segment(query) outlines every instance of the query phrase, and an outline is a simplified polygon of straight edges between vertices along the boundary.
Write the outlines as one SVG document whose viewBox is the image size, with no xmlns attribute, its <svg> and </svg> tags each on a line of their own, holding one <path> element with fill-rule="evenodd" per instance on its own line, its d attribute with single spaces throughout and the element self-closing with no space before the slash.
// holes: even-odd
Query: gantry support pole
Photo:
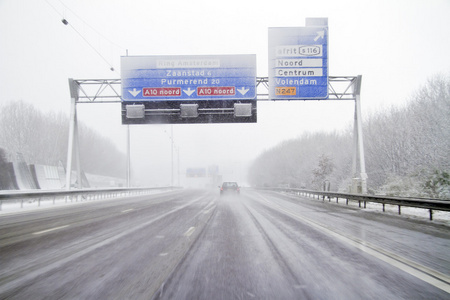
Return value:
<svg viewBox="0 0 450 300">
<path fill-rule="evenodd" d="M 126 125 L 127 127 L 127 181 L 126 183 L 128 188 L 132 187 L 131 186 L 131 158 L 130 139 L 130 125 Z"/>
<path fill-rule="evenodd" d="M 72 162 L 74 149 L 77 161 L 77 175 L 78 187 L 82 188 L 80 163 L 79 148 L 78 130 L 76 105 L 78 100 L 78 86 L 75 81 L 71 78 L 69 78 L 69 85 L 71 97 L 70 112 L 69 136 L 68 145 L 68 149 L 66 171 L 66 190 L 70 190 L 71 186 Z"/>
<path fill-rule="evenodd" d="M 353 91 L 355 99 L 355 108 L 354 131 L 354 146 L 353 161 L 353 165 L 352 172 L 353 170 L 352 192 L 359 192 L 363 194 L 367 194 L 367 175 L 365 165 L 365 160 L 363 138 L 362 126 L 361 105 L 360 95 L 361 87 L 362 76 L 358 75 L 355 80 Z M 359 157 L 359 177 L 357 171 L 357 161 Z M 356 180 L 361 189 L 359 190 L 357 186 L 355 186 Z"/>
<path fill-rule="evenodd" d="M 355 76 L 329 76 L 329 101 L 342 100 L 355 100 L 353 161 L 352 176 L 353 180 L 352 185 L 352 192 L 359 193 L 367 194 L 367 175 L 365 165 L 365 161 L 363 141 L 361 109 L 361 103 L 360 96 L 362 75 Z M 66 180 L 66 188 L 70 190 L 71 170 L 72 166 L 73 150 L 77 151 L 76 155 L 79 157 L 78 144 L 77 116 L 76 107 L 77 103 L 121 103 L 120 91 L 115 89 L 114 87 L 121 84 L 121 79 L 103 79 L 77 80 L 69 79 L 71 95 L 71 109 L 69 139 Z M 257 101 L 270 101 L 268 93 L 269 86 L 268 77 L 257 77 L 256 87 L 262 86 L 266 90 L 264 93 L 257 93 Z M 131 185 L 130 133 L 128 127 L 127 134 L 127 186 Z M 98 87 L 96 92 L 92 93 L 82 87 L 89 85 Z M 339 90 L 340 83 L 350 83 L 346 87 L 344 91 Z M 78 182 L 81 182 L 81 170 L 79 166 L 80 162 L 78 158 Z M 359 175 L 358 172 L 358 163 L 359 165 Z M 351 93 L 349 89 L 353 89 Z"/>
</svg>

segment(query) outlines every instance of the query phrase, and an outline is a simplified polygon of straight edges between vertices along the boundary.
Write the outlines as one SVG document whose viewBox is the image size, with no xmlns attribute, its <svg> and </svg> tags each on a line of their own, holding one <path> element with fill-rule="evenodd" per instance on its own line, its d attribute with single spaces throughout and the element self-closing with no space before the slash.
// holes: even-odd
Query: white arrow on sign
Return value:
<svg viewBox="0 0 450 300">
<path fill-rule="evenodd" d="M 245 95 L 249 90 L 250 89 L 245 89 L 245 87 L 241 87 L 243 88 L 237 90 L 243 95 Z"/>
<path fill-rule="evenodd" d="M 317 34 L 318 34 L 314 39 L 314 41 L 316 41 L 320 38 L 324 39 L 322 38 L 324 38 L 325 31 L 318 31 Z"/>
<path fill-rule="evenodd" d="M 195 89 L 193 90 L 190 89 L 190 86 L 187 90 L 183 90 L 183 92 L 184 92 L 189 96 L 191 96 L 195 91 Z"/>
<path fill-rule="evenodd" d="M 141 91 L 142 90 L 137 90 L 135 87 L 133 90 L 128 90 L 135 98 Z"/>
</svg>

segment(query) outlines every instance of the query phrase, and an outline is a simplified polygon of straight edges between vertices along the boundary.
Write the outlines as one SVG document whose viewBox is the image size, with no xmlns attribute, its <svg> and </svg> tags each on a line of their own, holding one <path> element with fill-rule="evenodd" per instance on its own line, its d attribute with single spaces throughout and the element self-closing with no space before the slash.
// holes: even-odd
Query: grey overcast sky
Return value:
<svg viewBox="0 0 450 300">
<path fill-rule="evenodd" d="M 362 106 L 364 116 L 392 105 L 401 105 L 432 76 L 440 74 L 448 75 L 450 70 L 450 0 L 352 0 L 340 1 L 336 0 L 222 1 L 200 0 L 147 1 L 103 0 L 0 0 L 0 103 L 21 100 L 31 103 L 44 111 L 58 111 L 69 112 L 69 98 L 68 78 L 81 79 L 103 79 L 120 78 L 120 56 L 128 55 L 196 55 L 257 54 L 257 76 L 268 76 L 268 27 L 303 27 L 307 17 L 328 17 L 329 37 L 329 74 L 333 76 L 344 75 L 363 75 Z M 175 146 L 179 149 L 181 172 L 190 167 L 206 167 L 212 164 L 219 164 L 223 171 L 235 168 L 243 169 L 253 157 L 285 140 L 295 138 L 305 132 L 344 130 L 352 125 L 354 106 L 351 102 L 303 101 L 278 102 L 258 102 L 258 124 L 173 125 Z M 170 143 L 171 125 L 131 126 L 132 158 L 135 170 L 146 169 L 160 170 L 170 168 Z M 120 124 L 120 108 L 118 104 L 78 105 L 79 120 L 114 140 L 120 149 L 125 152 L 125 127 Z M 66 26 L 61 21 L 64 17 L 71 26 Z"/>
</svg>

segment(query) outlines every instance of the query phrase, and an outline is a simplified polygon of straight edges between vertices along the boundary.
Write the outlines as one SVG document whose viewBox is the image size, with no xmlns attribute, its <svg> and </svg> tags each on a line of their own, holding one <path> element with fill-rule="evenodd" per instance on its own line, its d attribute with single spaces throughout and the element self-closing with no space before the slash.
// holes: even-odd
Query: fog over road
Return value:
<svg viewBox="0 0 450 300">
<path fill-rule="evenodd" d="M 243 189 L 240 196 L 219 196 L 219 190 L 182 190 L 131 198 L 111 199 L 32 211 L 0 215 L 0 298 L 17 299 L 357 299 L 448 299 L 450 290 L 450 233 L 447 225 L 372 212 L 326 202 L 272 192 Z"/>
</svg>

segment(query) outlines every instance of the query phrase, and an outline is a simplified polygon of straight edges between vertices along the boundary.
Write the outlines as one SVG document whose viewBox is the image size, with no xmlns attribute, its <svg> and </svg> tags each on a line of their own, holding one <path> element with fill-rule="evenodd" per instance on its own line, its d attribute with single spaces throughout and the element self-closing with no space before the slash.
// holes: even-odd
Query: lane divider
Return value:
<svg viewBox="0 0 450 300">
<path fill-rule="evenodd" d="M 70 226 L 71 225 L 67 225 L 63 226 L 55 227 L 53 228 L 37 232 L 32 233 L 35 235 L 38 235 L 54 231 L 65 228 Z"/>
<path fill-rule="evenodd" d="M 32 235 L 39 235 L 54 231 L 65 228 L 71 226 L 69 225 L 66 225 L 62 226 L 56 227 L 49 229 L 45 230 L 32 233 L 34 234 Z M 125 213 L 133 211 L 135 209 L 129 209 L 121 211 L 121 213 Z"/>
<path fill-rule="evenodd" d="M 197 228 L 193 227 L 190 227 L 186 233 L 184 234 L 186 237 L 190 237 L 195 230 Z"/>
<path fill-rule="evenodd" d="M 196 198 L 181 206 L 170 210 L 146 222 L 130 228 L 126 229 L 118 234 L 115 234 L 102 240 L 73 253 L 68 253 L 66 256 L 43 267 L 30 272 L 23 276 L 11 280 L 11 281 L 0 284 L 0 294 L 5 293 L 21 286 L 23 286 L 24 282 L 35 280 L 35 278 L 60 267 L 65 264 L 78 259 L 84 255 L 88 254 L 99 248 L 117 241 L 122 238 L 146 227 L 160 220 L 193 204 L 203 199 L 204 195 L 200 197 Z M 51 229 L 54 230 L 61 229 L 68 226 L 68 225 Z"/>
</svg>

